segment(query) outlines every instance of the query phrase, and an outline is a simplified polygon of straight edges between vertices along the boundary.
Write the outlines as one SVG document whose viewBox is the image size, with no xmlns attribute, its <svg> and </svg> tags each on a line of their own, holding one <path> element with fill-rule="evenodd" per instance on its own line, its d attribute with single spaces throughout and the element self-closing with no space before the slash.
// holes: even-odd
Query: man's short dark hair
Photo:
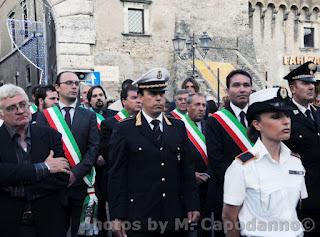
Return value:
<svg viewBox="0 0 320 237">
<path fill-rule="evenodd" d="M 199 92 L 200 87 L 199 86 L 199 85 L 196 80 L 192 77 L 188 77 L 190 78 L 185 79 L 182 84 L 181 87 L 182 89 L 186 89 L 186 85 L 189 81 L 190 82 L 193 84 L 195 92 Z"/>
<path fill-rule="evenodd" d="M 35 103 L 38 107 L 39 105 L 39 100 L 40 98 L 44 100 L 45 99 L 47 95 L 47 91 L 52 91 L 52 92 L 56 91 L 55 87 L 52 85 L 48 85 L 44 86 L 40 86 L 37 90 L 35 96 Z"/>
<path fill-rule="evenodd" d="M 102 86 L 98 85 L 96 86 L 94 86 L 90 88 L 87 94 L 87 98 L 89 103 L 90 103 L 92 97 L 93 91 L 93 90 L 98 88 L 102 90 L 103 93 L 105 98 L 107 98 L 105 91 Z"/>
<path fill-rule="evenodd" d="M 76 74 L 78 78 L 79 78 L 77 74 L 75 72 L 69 71 L 63 71 L 61 72 L 57 75 L 57 77 L 55 83 L 55 84 L 59 85 L 60 83 L 60 81 L 62 74 L 67 73 L 72 73 Z"/>
<path fill-rule="evenodd" d="M 138 90 L 138 88 L 136 86 L 132 85 L 128 85 L 122 89 L 120 95 L 120 100 L 123 101 L 121 100 L 126 100 L 128 96 L 128 92 L 130 91 L 134 91 L 137 92 Z"/>
<path fill-rule="evenodd" d="M 229 88 L 231 83 L 231 79 L 233 76 L 238 74 L 243 75 L 249 78 L 250 79 L 250 83 L 252 87 L 252 79 L 251 75 L 247 72 L 241 69 L 237 69 L 232 71 L 227 75 L 226 80 L 226 85 L 229 90 Z"/>
<path fill-rule="evenodd" d="M 41 85 L 36 85 L 32 88 L 31 93 L 31 94 L 35 96 L 38 89 Z"/>
<path fill-rule="evenodd" d="M 121 89 L 123 89 L 128 86 L 132 84 L 133 82 L 133 80 L 131 79 L 127 79 L 123 81 L 121 87 Z"/>
</svg>

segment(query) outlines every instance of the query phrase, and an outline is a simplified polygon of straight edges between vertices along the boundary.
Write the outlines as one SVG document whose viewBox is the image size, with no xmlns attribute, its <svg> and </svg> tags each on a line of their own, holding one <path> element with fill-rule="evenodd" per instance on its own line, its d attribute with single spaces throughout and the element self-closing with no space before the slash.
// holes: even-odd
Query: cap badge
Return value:
<svg viewBox="0 0 320 237">
<path fill-rule="evenodd" d="M 161 79 L 162 78 L 162 74 L 160 70 L 159 72 L 158 70 L 157 79 Z"/>
<path fill-rule="evenodd" d="M 310 74 L 313 75 L 314 74 L 314 70 L 315 72 L 317 68 L 316 64 L 312 63 L 311 62 L 308 66 L 309 71 L 310 69 Z"/>
<path fill-rule="evenodd" d="M 288 97 L 288 93 L 286 89 L 285 88 L 281 88 L 279 92 L 279 94 L 282 99 L 286 99 Z"/>
</svg>

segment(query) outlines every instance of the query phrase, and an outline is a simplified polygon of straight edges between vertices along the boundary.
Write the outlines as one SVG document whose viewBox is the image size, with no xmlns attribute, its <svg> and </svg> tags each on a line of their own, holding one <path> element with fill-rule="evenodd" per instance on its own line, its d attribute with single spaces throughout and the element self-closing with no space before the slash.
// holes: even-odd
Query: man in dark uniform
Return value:
<svg viewBox="0 0 320 237">
<path fill-rule="evenodd" d="M 291 135 L 289 140 L 285 142 L 292 151 L 299 154 L 306 171 L 305 179 L 308 194 L 308 198 L 303 200 L 301 207 L 298 211 L 300 219 L 311 218 L 316 225 L 314 230 L 310 232 L 306 231 L 304 236 L 319 236 L 320 230 L 320 206 L 319 202 L 320 198 L 320 161 L 319 157 L 320 153 L 320 119 L 319 108 L 312 105 L 315 94 L 315 85 L 316 81 L 314 75 L 317 69 L 316 65 L 311 62 L 306 62 L 306 63 L 295 69 L 283 78 L 288 81 L 292 95 L 292 99 L 291 106 L 295 108 L 292 112 L 291 117 Z M 309 228 L 307 225 L 305 229 Z"/>
<path fill-rule="evenodd" d="M 166 82 L 169 78 L 169 72 L 165 69 L 157 68 L 149 71 L 136 81 L 139 89 L 138 93 L 143 105 L 142 110 L 137 116 L 124 120 L 116 125 L 109 145 L 112 147 L 110 155 L 114 161 L 110 171 L 109 182 L 109 194 L 110 212 L 114 234 L 123 237 L 126 233 L 129 237 L 158 236 L 182 236 L 180 221 L 185 218 L 184 227 L 188 227 L 188 223 L 196 223 L 200 217 L 199 208 L 199 202 L 192 159 L 189 155 L 190 147 L 185 127 L 182 121 L 167 117 L 163 114 L 165 101 L 164 95 Z M 132 223 L 131 228 L 125 229 L 123 223 Z"/>
<path fill-rule="evenodd" d="M 211 116 L 207 118 L 206 127 L 206 143 L 209 162 L 209 166 L 213 172 L 213 182 L 209 183 L 207 198 L 207 203 L 205 209 L 209 212 L 213 211 L 215 220 L 221 220 L 221 216 L 223 204 L 223 191 L 224 177 L 226 170 L 232 162 L 236 156 L 243 152 L 242 150 L 231 135 L 232 135 L 219 121 L 216 116 Z M 247 123 L 245 116 L 248 106 L 249 98 L 252 88 L 252 78 L 248 72 L 241 70 L 234 70 L 228 74 L 226 80 L 227 88 L 227 92 L 231 102 L 225 106 L 225 110 L 229 113 L 232 118 L 230 121 L 236 121 L 240 124 L 233 126 L 235 127 L 242 126 L 242 129 L 245 130 Z M 215 230 L 215 236 L 224 236 L 223 231 Z M 203 213 L 207 216 L 211 216 L 211 213 Z M 232 127 L 230 131 L 235 132 Z M 226 124 L 229 124 L 229 121 L 225 121 Z"/>
</svg>

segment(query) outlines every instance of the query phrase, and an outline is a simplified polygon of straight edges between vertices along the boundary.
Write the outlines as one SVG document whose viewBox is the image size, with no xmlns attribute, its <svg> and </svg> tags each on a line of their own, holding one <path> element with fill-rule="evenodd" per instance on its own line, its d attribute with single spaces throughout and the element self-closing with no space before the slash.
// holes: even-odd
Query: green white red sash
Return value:
<svg viewBox="0 0 320 237">
<path fill-rule="evenodd" d="M 249 149 L 253 146 L 253 144 L 249 139 L 246 132 L 246 129 L 231 112 L 226 109 L 223 108 L 212 115 L 221 125 L 231 137 L 233 140 L 243 152 L 247 151 Z"/>
<path fill-rule="evenodd" d="M 106 120 L 105 119 L 102 115 L 96 112 L 91 108 L 89 109 L 94 112 L 96 115 L 96 117 L 98 129 L 100 129 L 102 121 Z"/>
<path fill-rule="evenodd" d="M 171 112 L 174 117 L 178 119 L 183 121 L 186 127 L 187 132 L 188 136 L 189 139 L 198 151 L 200 154 L 207 167 L 208 165 L 208 160 L 206 144 L 205 136 L 203 134 L 200 130 L 190 118 L 187 114 L 183 114 L 179 111 L 176 109 Z"/>
<path fill-rule="evenodd" d="M 37 112 L 38 111 L 38 107 L 34 104 L 33 103 L 30 107 L 31 114 L 33 114 Z"/>
<path fill-rule="evenodd" d="M 43 112 L 50 126 L 62 134 L 62 139 L 63 147 L 65 155 L 69 162 L 71 167 L 75 166 L 82 160 L 82 156 L 79 148 L 70 129 L 65 121 L 61 112 L 57 106 L 52 107 L 44 110 Z M 98 201 L 95 192 L 94 186 L 96 173 L 93 166 L 90 173 L 83 178 L 87 186 L 87 195 L 84 201 L 80 221 L 80 225 L 78 233 L 80 235 L 86 235 L 90 236 L 98 234 L 98 229 L 96 216 L 97 214 L 97 207 Z"/>
<path fill-rule="evenodd" d="M 118 122 L 122 121 L 124 119 L 129 117 L 129 115 L 128 111 L 124 108 L 122 110 L 117 113 L 114 117 Z"/>
</svg>

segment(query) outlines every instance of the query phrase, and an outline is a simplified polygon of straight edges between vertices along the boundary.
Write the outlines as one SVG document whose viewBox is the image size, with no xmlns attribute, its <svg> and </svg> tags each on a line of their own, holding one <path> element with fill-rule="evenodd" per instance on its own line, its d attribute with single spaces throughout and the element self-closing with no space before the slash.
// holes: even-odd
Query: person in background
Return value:
<svg viewBox="0 0 320 237">
<path fill-rule="evenodd" d="M 273 236 L 303 236 L 304 229 L 298 219 L 296 209 L 300 199 L 304 199 L 308 197 L 305 181 L 305 170 L 298 154 L 294 153 L 282 142 L 289 139 L 291 122 L 289 112 L 294 109 L 290 105 L 287 89 L 283 88 L 271 88 L 261 90 L 250 95 L 250 104 L 247 113 L 247 118 L 249 126 L 248 134 L 252 142 L 255 142 L 254 146 L 247 151 L 237 156 L 227 170 L 225 175 L 224 190 L 224 203 L 222 217 L 225 225 L 231 227 L 226 229 L 226 237 L 239 237 L 241 232 L 241 236 L 254 236 L 258 237 Z M 289 228 L 280 228 L 285 222 Z M 240 222 L 240 231 L 237 227 Z"/>
<path fill-rule="evenodd" d="M 190 92 L 188 93 L 194 93 L 199 92 L 200 88 L 199 85 L 195 79 L 191 77 L 190 77 L 186 79 L 182 82 L 181 88 L 186 90 Z"/>
<path fill-rule="evenodd" d="M 58 105 L 58 101 L 59 97 L 57 92 L 54 86 L 50 85 L 46 85 L 48 86 L 41 86 L 39 87 L 35 96 L 35 105 L 36 105 L 38 109 L 37 112 L 33 113 L 32 116 L 32 123 L 35 123 L 37 118 L 38 113 L 44 109 L 51 107 L 55 105 Z"/>
<path fill-rule="evenodd" d="M 89 109 L 90 107 L 87 97 L 87 94 L 89 90 L 92 86 L 87 84 L 83 82 L 81 82 L 80 85 L 80 103 L 83 108 Z"/>
</svg>

